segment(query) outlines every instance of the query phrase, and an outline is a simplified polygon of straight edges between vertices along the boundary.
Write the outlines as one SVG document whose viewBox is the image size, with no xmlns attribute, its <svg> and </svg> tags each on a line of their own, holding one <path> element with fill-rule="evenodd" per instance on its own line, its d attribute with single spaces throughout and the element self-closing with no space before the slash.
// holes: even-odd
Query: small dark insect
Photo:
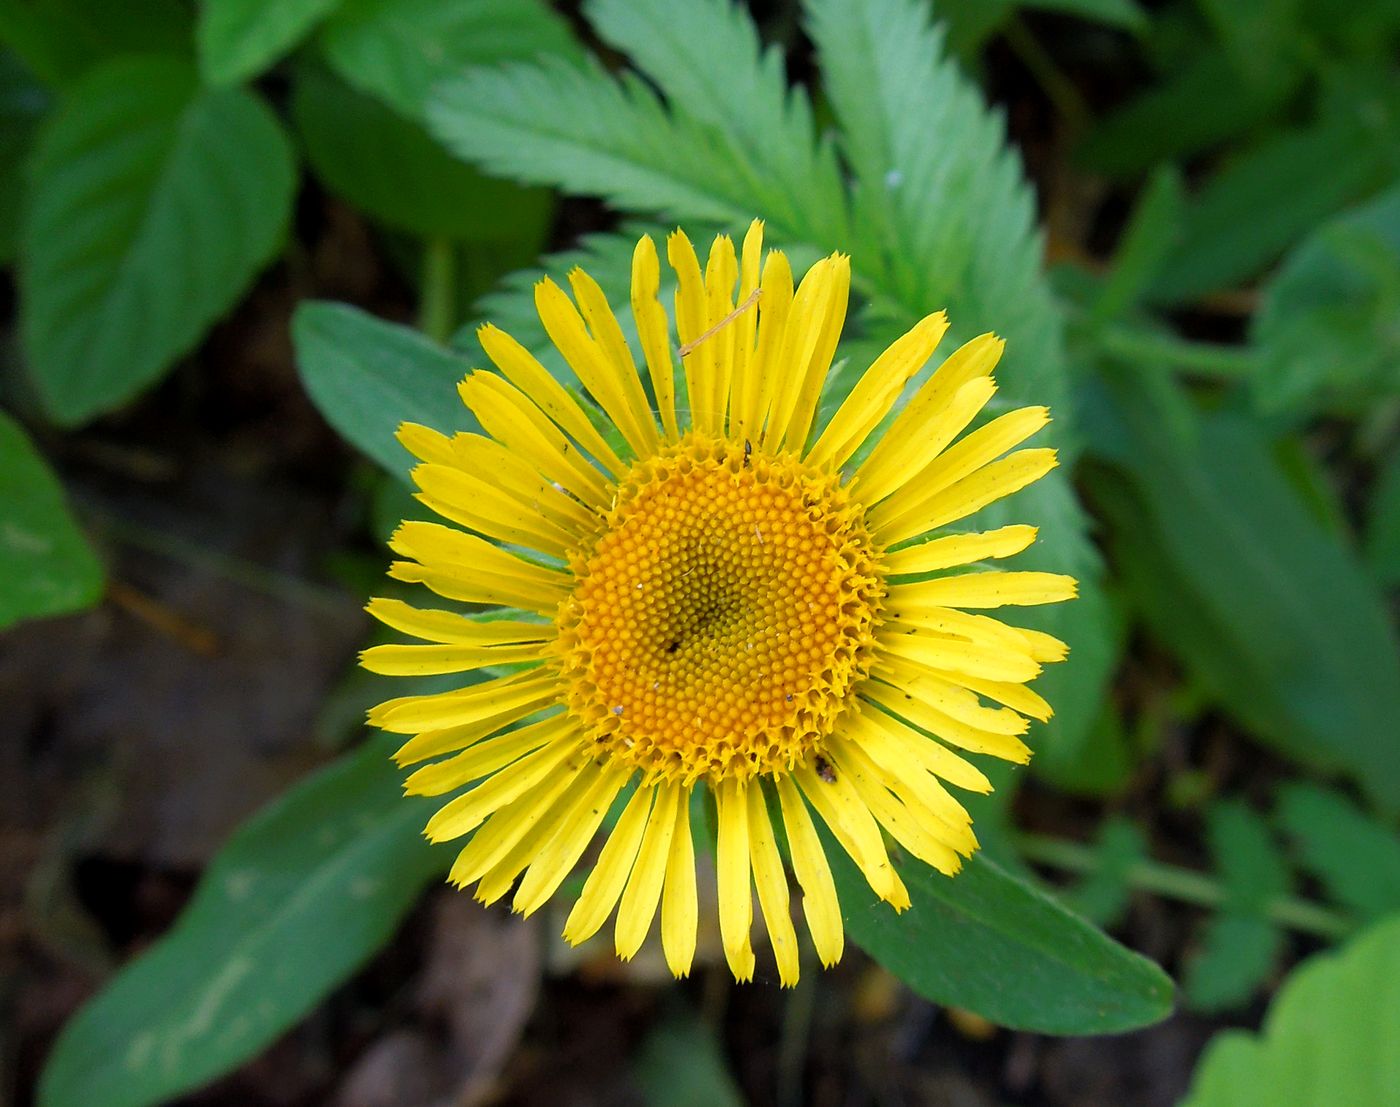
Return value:
<svg viewBox="0 0 1400 1107">
<path fill-rule="evenodd" d="M 837 778 L 835 769 L 827 759 L 819 755 L 815 759 L 815 770 L 820 779 L 827 783 L 835 783 Z"/>
<path fill-rule="evenodd" d="M 743 466 L 747 468 L 751 465 L 752 445 L 751 440 L 746 438 L 744 442 L 743 461 Z"/>
<path fill-rule="evenodd" d="M 672 654 L 676 652 L 680 645 L 680 639 L 678 638 L 671 641 L 666 647 L 666 651 L 668 654 Z"/>
</svg>

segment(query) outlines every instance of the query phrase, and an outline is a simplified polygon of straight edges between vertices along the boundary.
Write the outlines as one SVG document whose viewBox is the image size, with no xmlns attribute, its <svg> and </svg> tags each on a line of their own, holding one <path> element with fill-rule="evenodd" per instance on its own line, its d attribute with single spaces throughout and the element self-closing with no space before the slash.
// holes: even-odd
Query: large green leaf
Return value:
<svg viewBox="0 0 1400 1107">
<path fill-rule="evenodd" d="M 284 55 L 315 27 L 341 0 L 203 0 L 197 27 L 197 36 L 202 72 L 215 85 L 233 84 L 256 76 Z"/>
<path fill-rule="evenodd" d="M 457 397 L 456 386 L 470 368 L 469 362 L 409 328 L 387 323 L 348 305 L 312 302 L 301 305 L 294 316 L 292 331 L 299 370 L 307 391 L 324 416 L 346 438 L 390 472 L 407 481 L 412 458 L 395 440 L 396 429 L 407 420 L 448 432 L 480 428 Z"/>
<path fill-rule="evenodd" d="M 1299 419 L 1320 411 L 1360 415 L 1400 393 L 1400 185 L 1359 208 L 1324 225 L 1293 253 L 1267 288 L 1252 331 L 1261 366 L 1251 386 L 1257 408 L 1267 414 L 1287 413 Z"/>
<path fill-rule="evenodd" d="M 1168 385 L 1157 398 L 1147 388 L 1152 375 L 1137 367 L 1130 376 L 1115 374 L 1110 407 L 1117 431 L 1100 439 L 1117 473 L 1101 473 L 1090 487 L 1112 525 L 1110 547 L 1133 596 L 1154 631 L 1201 682 L 1257 739 L 1317 768 L 1347 772 L 1384 810 L 1400 812 L 1400 764 L 1394 756 L 1394 720 L 1400 717 L 1400 652 L 1377 592 L 1351 551 L 1320 523 L 1279 468 L 1259 427 L 1251 420 L 1225 412 L 1198 417 Z"/>
<path fill-rule="evenodd" d="M 900 867 L 913 906 L 901 915 L 876 900 L 853 862 L 828 837 L 827 844 L 849 934 L 868 953 L 926 999 L 971 1010 L 1002 1026 L 1045 1033 L 1077 1035 L 1120 1032 L 1157 1022 L 1171 1014 L 1172 982 L 1155 964 L 1125 948 L 1027 882 L 1013 876 L 979 852 L 956 877 L 948 878 L 917 862 Z"/>
<path fill-rule="evenodd" d="M 66 87 L 97 64 L 125 53 L 167 53 L 179 56 L 189 53 L 192 20 L 187 6 L 178 0 L 124 0 L 120 4 L 102 0 L 0 0 L 0 43 L 12 48 L 38 78 L 50 85 Z"/>
<path fill-rule="evenodd" d="M 1369 922 L 1400 910 L 1400 833 L 1361 811 L 1356 803 L 1340 793 L 1311 784 L 1293 782 L 1281 791 L 1276 817 L 1295 845 L 1301 867 L 1314 877 L 1330 898 Z"/>
<path fill-rule="evenodd" d="M 1394 1047 L 1400 1036 L 1400 917 L 1394 917 L 1361 934 L 1340 951 L 1311 957 L 1291 974 L 1273 1002 L 1260 1035 L 1227 1030 L 1214 1039 L 1201 1060 L 1190 1094 L 1181 1107 L 1277 1107 L 1284 1104 L 1305 1104 L 1309 1107 L 1352 1107 L 1393 1102 L 1400 1080 L 1400 1054 Z"/>
<path fill-rule="evenodd" d="M 297 72 L 292 112 L 314 171 L 328 187 L 383 223 L 421 236 L 480 242 L 521 239 L 538 245 L 546 232 L 552 209 L 549 193 L 489 179 L 451 156 L 415 122 L 319 69 L 307 65 Z"/>
<path fill-rule="evenodd" d="M 346 81 L 381 99 L 409 118 L 420 118 L 429 91 L 435 84 L 467 67 L 553 54 L 577 55 L 578 49 L 566 23 L 542 0 L 345 0 L 323 30 L 322 45 L 328 60 Z"/>
<path fill-rule="evenodd" d="M 124 968 L 66 1026 L 46 1064 L 39 1091 L 40 1107 L 147 1107 L 195 1087 L 256 1054 L 353 971 L 384 942 L 426 883 L 446 866 L 449 858 L 421 841 L 425 803 L 404 798 L 389 758 L 394 740 L 379 737 L 299 785 L 243 825 L 210 865 L 192 900 L 170 932 Z"/>
<path fill-rule="evenodd" d="M 99 599 L 103 584 L 103 570 L 70 514 L 59 482 L 35 450 L 20 426 L 0 411 L 0 630 L 26 618 L 64 614 L 89 606 Z"/>
<path fill-rule="evenodd" d="M 294 181 L 292 152 L 275 118 L 262 102 L 239 90 L 200 90 L 192 65 L 170 59 L 136 57 L 113 61 L 86 76 L 42 131 L 31 169 L 31 197 L 22 231 L 21 324 L 30 370 L 46 408 L 61 423 L 76 424 L 122 404 L 155 380 L 236 302 L 257 272 L 281 247 L 289 217 Z"/>
<path fill-rule="evenodd" d="M 0 265 L 8 263 L 15 252 L 23 189 L 22 168 L 42 116 L 49 106 L 49 96 L 25 71 L 13 54 L 0 49 Z"/>
</svg>

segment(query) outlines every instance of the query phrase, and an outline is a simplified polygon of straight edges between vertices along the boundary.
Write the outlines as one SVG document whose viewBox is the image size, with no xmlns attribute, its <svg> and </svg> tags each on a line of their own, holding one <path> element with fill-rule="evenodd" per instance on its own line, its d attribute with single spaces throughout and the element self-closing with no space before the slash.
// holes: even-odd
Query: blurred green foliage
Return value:
<svg viewBox="0 0 1400 1107">
<path fill-rule="evenodd" d="M 1113 811 L 1083 845 L 1021 842 L 1025 858 L 1083 874 L 1064 898 L 1095 924 L 1115 925 L 1143 891 L 1175 896 L 1204 909 L 1180 970 L 1188 1005 L 1235 1011 L 1286 968 L 1289 929 L 1329 940 L 1368 926 L 1341 954 L 1306 963 L 1281 988 L 1262 1038 L 1228 1035 L 1208 1053 L 1191 1104 L 1274 1102 L 1259 1089 L 1322 1088 L 1308 1103 L 1369 1103 L 1394 1082 L 1394 995 L 1366 984 L 1395 979 L 1400 905 L 1400 654 L 1394 616 L 1400 569 L 1400 8 L 1394 0 L 1174 0 L 1148 8 L 1128 0 L 810 0 L 790 7 L 814 50 L 810 85 L 792 85 L 784 62 L 796 39 L 769 43 L 744 8 L 719 0 L 588 0 L 582 14 L 608 53 L 597 53 L 543 0 L 0 0 L 0 262 L 16 264 L 21 367 L 0 389 L 36 435 L 0 415 L 0 626 L 96 603 L 103 572 L 35 443 L 125 408 L 189 354 L 295 240 L 294 201 L 307 176 L 359 213 L 419 278 L 420 328 L 388 323 L 346 304 L 303 304 L 291 324 L 304 387 L 325 418 L 387 474 L 403 478 L 409 458 L 392 438 L 400 420 L 467 429 L 452 385 L 476 360 L 472 322 L 493 318 L 573 385 L 533 318 L 532 281 L 580 262 L 622 304 L 636 235 L 682 221 L 696 238 L 759 218 L 800 266 L 834 248 L 853 254 L 857 298 L 823 410 L 830 411 L 874 353 L 927 311 L 947 307 L 957 340 L 994 328 L 1010 342 L 1000 378 L 1006 403 L 1049 403 L 1066 467 L 999 512 L 1043 527 L 1027 562 L 1080 577 L 1084 598 L 1036 622 L 1071 643 L 1073 656 L 1038 686 L 1058 709 L 1031 770 L 1055 788 L 1104 799 Z M 374 742 L 284 796 L 230 841 L 172 935 L 121 972 L 60 1039 L 43 1082 L 45 1104 L 152 1103 L 209 1079 L 257 1051 L 376 949 L 442 862 L 417 840 L 418 808 L 404 802 Z M 1012 1025 L 1060 1033 L 1116 1031 L 1164 1017 L 1172 1001 L 1163 975 L 1021 878 L 1008 805 L 1022 776 L 1010 776 L 977 814 L 1003 864 L 980 858 L 955 882 L 905 868 L 915 908 L 901 919 L 865 912 L 853 879 L 844 887 L 850 936 L 922 993 Z M 975 80 L 993 43 L 1016 56 L 1063 118 L 1049 181 L 1069 175 L 1128 206 L 1107 259 L 1071 249 L 1047 280 L 1041 219 L 1020 158 Z M 1205 844 L 1197 871 L 1156 862 L 1149 817 L 1122 814 L 1165 740 L 1218 712 L 1275 758 L 1253 789 L 1193 766 L 1162 789 L 1199 819 Z M 1128 58 L 1120 94 L 1086 93 L 1035 37 L 1039 19 L 1076 20 L 1095 49 Z M 638 1074 L 665 1072 L 680 1052 L 723 1089 L 712 1042 L 683 1017 L 649 1042 Z M 623 221 L 550 256 L 559 194 L 602 198 Z M 328 841 L 309 833 L 352 808 L 365 817 Z M 1137 667 L 1143 655 L 1168 661 L 1149 692 Z M 469 317 L 458 302 L 490 287 Z"/>
</svg>

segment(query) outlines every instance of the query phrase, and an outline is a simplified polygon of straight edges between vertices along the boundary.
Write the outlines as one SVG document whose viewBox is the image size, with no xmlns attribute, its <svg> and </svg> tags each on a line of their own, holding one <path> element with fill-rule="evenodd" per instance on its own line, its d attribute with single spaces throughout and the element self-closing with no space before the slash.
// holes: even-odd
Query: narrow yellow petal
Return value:
<svg viewBox="0 0 1400 1107">
<path fill-rule="evenodd" d="M 596 776 L 578 791 L 577 795 L 532 858 L 512 904 L 514 910 L 527 916 L 533 913 L 551 897 L 588 847 L 617 795 L 633 772 L 631 767 L 619 762 L 611 762 L 598 768 Z"/>
<path fill-rule="evenodd" d="M 1053 709 L 1039 694 L 1019 683 L 994 681 L 981 678 L 957 677 L 968 688 L 989 699 L 1043 722 L 1048 721 L 1053 715 Z"/>
<path fill-rule="evenodd" d="M 1068 575 L 1034 571 L 982 571 L 938 578 L 900 586 L 898 592 L 912 602 L 951 608 L 995 608 L 1008 605 L 1029 606 L 1061 602 L 1077 596 L 1077 582 Z M 891 604 L 897 604 L 900 600 L 892 599 Z"/>
<path fill-rule="evenodd" d="M 616 315 L 597 281 L 585 271 L 577 267 L 569 273 L 570 284 L 589 332 L 605 356 L 609 378 L 608 388 L 615 391 L 624 405 L 630 422 L 635 423 L 649 449 L 654 451 L 659 443 L 656 424 L 633 357 Z"/>
<path fill-rule="evenodd" d="M 1014 711 L 983 706 L 976 695 L 960 681 L 946 679 L 923 667 L 891 657 L 881 667 L 876 680 L 862 687 L 862 693 L 889 704 L 892 710 L 917 723 L 910 712 L 926 707 L 937 711 L 941 717 L 951 717 L 973 728 L 995 734 L 1014 736 L 1025 733 L 1028 722 Z"/>
<path fill-rule="evenodd" d="M 566 716 L 556 715 L 541 721 L 474 743 L 462 753 L 420 768 L 410 775 L 404 785 L 405 794 L 428 796 L 442 795 L 495 772 L 514 762 L 526 754 L 575 733 L 578 726 Z"/>
<path fill-rule="evenodd" d="M 549 370 L 512 336 L 491 324 L 487 324 L 478 329 L 477 337 L 485 353 L 510 382 L 523 393 L 531 398 L 548 417 L 607 469 L 618 476 L 627 468 L 595 427 L 584 410 Z"/>
<path fill-rule="evenodd" d="M 675 297 L 675 315 L 678 344 L 684 347 L 695 341 L 706 330 L 705 286 L 696 252 L 688 237 L 678 229 L 667 238 L 667 259 L 677 275 L 678 285 Z M 698 363 L 696 354 L 681 359 L 687 391 L 685 403 L 690 414 L 689 425 L 697 428 L 695 409 L 703 406 L 704 400 L 698 391 L 698 384 L 695 374 Z"/>
<path fill-rule="evenodd" d="M 1005 558 L 1021 552 L 1033 543 L 1037 534 L 1037 527 L 1016 523 L 990 531 L 947 535 L 885 555 L 883 559 L 884 571 L 890 576 L 922 574 L 961 566 L 982 560 Z"/>
<path fill-rule="evenodd" d="M 677 422 L 669 322 L 659 299 L 660 276 L 659 261 L 655 245 L 650 236 L 642 236 L 633 254 L 631 286 L 632 309 L 666 438 L 669 442 L 678 440 L 680 434 Z"/>
<path fill-rule="evenodd" d="M 828 862 L 805 803 L 790 778 L 780 775 L 776 780 L 794 872 L 803 892 L 803 911 L 820 961 L 826 968 L 836 964 L 843 954 L 844 934 L 839 902 Z"/>
<path fill-rule="evenodd" d="M 1040 675 L 1041 667 L 1031 659 L 1028 652 L 1010 652 L 993 643 L 975 642 L 943 634 L 915 625 L 893 621 L 883 626 L 876 639 L 883 649 L 926 667 L 997 680 L 1026 681 Z"/>
<path fill-rule="evenodd" d="M 682 790 L 679 784 L 672 782 L 658 785 L 656 800 L 649 817 L 636 860 L 622 896 L 617 915 L 615 941 L 617 955 L 623 960 L 630 960 L 640 948 L 655 916 L 662 892 L 672 839 L 676 823 L 676 809 Z"/>
<path fill-rule="evenodd" d="M 448 875 L 449 882 L 461 888 L 498 869 L 502 862 L 511 856 L 520 842 L 556 808 L 576 779 L 575 774 L 564 772 L 550 777 L 539 787 L 500 807 L 472 835 L 455 860 Z"/>
<path fill-rule="evenodd" d="M 787 450 L 798 453 L 805 451 L 812 429 L 812 424 L 824 385 L 829 373 L 848 309 L 851 272 L 849 255 L 836 254 L 832 256 L 831 274 L 820 317 L 818 340 L 802 372 L 802 384 L 786 430 L 785 441 Z"/>
<path fill-rule="evenodd" d="M 399 425 L 396 434 L 397 440 L 415 457 L 422 461 L 437 463 L 450 463 L 453 456 L 450 438 L 434 429 L 419 424 L 404 422 Z"/>
<path fill-rule="evenodd" d="M 900 909 L 908 906 L 902 886 L 890 862 L 877 824 L 869 809 L 839 772 L 829 779 L 822 778 L 808 765 L 794 771 L 794 780 L 862 871 L 873 891 L 880 897 Z"/>
<path fill-rule="evenodd" d="M 560 556 L 578 543 L 576 536 L 545 517 L 533 503 L 522 500 L 496 483 L 464 472 L 455 466 L 426 464 L 415 467 L 412 474 L 422 493 L 418 498 L 437 513 L 457 524 L 490 538 Z"/>
<path fill-rule="evenodd" d="M 1062 661 L 1068 656 L 1069 646 L 1061 640 L 1046 633 L 1030 629 L 1017 627 L 1008 628 L 1026 640 L 1029 646 L 1032 658 L 1041 663 L 1052 663 Z"/>
<path fill-rule="evenodd" d="M 975 418 L 997 390 L 991 377 L 981 376 L 967 382 L 942 405 L 926 412 L 925 422 L 905 435 L 896 436 L 892 428 L 883 436 L 857 471 L 856 488 L 863 503 L 890 518 L 900 514 L 916 503 L 922 486 L 918 476 Z M 906 407 L 901 417 L 910 410 Z"/>
<path fill-rule="evenodd" d="M 370 712 L 369 723 L 392 733 L 418 734 L 426 739 L 425 731 L 439 731 L 470 725 L 521 707 L 542 705 L 551 699 L 550 692 L 557 694 L 557 674 L 547 669 L 535 669 L 488 681 L 459 691 L 403 697 L 383 703 Z M 428 743 L 416 748 L 410 741 L 396 755 L 401 765 L 434 754 L 424 751 Z"/>
<path fill-rule="evenodd" d="M 630 874 L 647 824 L 655 789 L 640 783 L 600 853 L 599 858 L 565 924 L 563 936 L 572 945 L 579 945 L 598 931 L 614 908 Z"/>
<path fill-rule="evenodd" d="M 752 980 L 755 960 L 750 941 L 752 918 L 752 895 L 750 881 L 750 848 L 745 785 L 731 779 L 723 779 L 715 787 L 718 812 L 717 852 L 718 902 L 721 937 L 728 963 L 736 980 L 743 982 Z"/>
<path fill-rule="evenodd" d="M 728 414 L 727 428 L 732 438 L 743 438 L 744 430 L 741 412 L 742 398 L 749 390 L 748 380 L 753 363 L 760 306 L 755 302 L 751 308 L 743 311 L 733 324 L 734 335 L 731 351 L 731 364 L 721 396 L 722 403 Z M 740 283 L 736 303 L 741 306 L 748 304 L 760 288 L 762 247 L 764 230 L 763 221 L 756 219 L 751 222 L 742 244 L 740 266 Z"/>
<path fill-rule="evenodd" d="M 981 794 L 988 794 L 993 790 L 990 781 L 976 766 L 952 751 L 940 742 L 909 726 L 866 702 L 853 721 L 852 735 L 872 758 L 895 777 L 916 777 L 919 772 L 929 773 L 962 788 Z"/>
<path fill-rule="evenodd" d="M 564 435 L 556 424 L 532 402 L 527 395 L 492 372 L 476 372 L 468 376 L 459 386 L 460 396 L 491 437 L 518 455 L 546 477 L 588 505 L 596 507 L 606 506 L 611 493 L 606 479 Z"/>
<path fill-rule="evenodd" d="M 553 638 L 554 630 L 549 624 L 510 620 L 492 620 L 477 618 L 450 611 L 417 609 L 399 599 L 375 597 L 365 607 L 370 615 L 391 628 L 424 640 L 444 644 L 500 645 L 504 644 L 546 641 Z"/>
<path fill-rule="evenodd" d="M 401 767 L 420 762 L 443 754 L 466 749 L 550 705 L 558 696 L 537 688 L 533 696 L 507 708 L 497 711 L 469 724 L 423 731 L 404 744 L 394 755 L 395 762 Z"/>
<path fill-rule="evenodd" d="M 1030 760 L 1031 750 L 1016 734 L 998 732 L 978 727 L 923 700 L 922 696 L 909 696 L 872 680 L 863 689 L 863 694 L 919 729 L 949 744 L 974 753 L 984 753 L 1015 763 L 1024 764 Z M 948 688 L 955 681 L 974 682 L 976 678 L 962 677 L 949 673 L 941 681 Z M 942 701 L 958 709 L 962 705 L 955 699 L 948 697 Z M 1025 720 L 1008 710 L 1005 715 L 1018 719 L 1024 731 Z M 1018 684 L 1007 687 L 1024 687 Z"/>
<path fill-rule="evenodd" d="M 433 842 L 448 840 L 462 835 L 476 828 L 489 814 L 535 787 L 554 773 L 562 771 L 569 759 L 574 758 L 576 763 L 568 767 L 571 777 L 584 762 L 579 756 L 581 743 L 576 735 L 570 735 L 547 745 L 504 768 L 470 791 L 448 802 L 430 818 L 425 828 L 425 835 Z"/>
<path fill-rule="evenodd" d="M 799 977 L 799 959 L 797 939 L 790 913 L 788 882 L 777 847 L 761 784 L 756 778 L 747 789 L 749 835 L 754 880 L 778 969 L 780 982 L 783 987 L 794 987 Z"/>
<path fill-rule="evenodd" d="M 891 500 L 877 506 L 868 516 L 870 524 L 885 545 L 893 545 L 962 519 L 995 501 L 1004 498 L 1038 480 L 1057 466 L 1057 452 L 1050 448 L 1033 448 L 1018 451 L 988 465 L 898 514 L 886 509 Z"/>
<path fill-rule="evenodd" d="M 924 318 L 883 352 L 863 375 L 832 417 L 806 459 L 812 464 L 837 468 L 854 454 L 894 406 L 908 381 L 926 364 L 948 327 L 946 313 L 938 312 Z"/>
<path fill-rule="evenodd" d="M 538 662 L 544 659 L 545 646 L 532 643 L 523 645 L 488 646 L 470 645 L 416 645 L 388 644 L 368 648 L 360 654 L 360 664 L 365 670 L 383 675 L 412 676 L 435 675 L 469 671 L 493 665 Z"/>
<path fill-rule="evenodd" d="M 548 478 L 523 458 L 492 439 L 481 435 L 459 433 L 452 440 L 456 468 L 471 474 L 489 474 L 493 481 L 566 531 L 579 535 L 597 525 L 597 513 L 567 492 L 562 485 Z"/>
<path fill-rule="evenodd" d="M 1007 413 L 968 434 L 946 450 L 918 475 L 917 480 L 920 487 L 930 491 L 947 487 L 993 461 L 1020 444 L 1050 423 L 1048 407 L 1026 407 Z"/>
<path fill-rule="evenodd" d="M 547 333 L 583 385 L 617 427 L 637 456 L 650 456 L 659 444 L 656 429 L 644 404 L 635 402 L 633 390 L 639 395 L 641 390 L 633 367 L 628 384 L 625 366 L 616 366 L 608 356 L 602 344 L 591 335 L 579 310 L 560 287 L 547 277 L 535 284 L 535 300 L 537 311 Z M 570 280 L 577 278 L 579 287 L 597 286 L 577 269 Z M 605 303 L 593 306 L 596 311 L 611 313 Z"/>
<path fill-rule="evenodd" d="M 441 563 L 423 564 L 407 561 L 391 562 L 387 576 L 404 583 L 421 584 L 443 598 L 464 602 L 519 608 L 542 615 L 552 615 L 562 597 L 552 589 L 516 578 L 485 573 L 469 574 L 460 566 Z"/>
<path fill-rule="evenodd" d="M 828 257 L 819 260 L 809 269 L 798 286 L 788 313 L 782 341 L 775 357 L 764 364 L 764 373 L 772 380 L 764 384 L 770 400 L 762 433 L 764 447 L 775 451 L 782 447 L 794 413 L 802 401 L 808 368 L 823 337 L 823 326 L 835 281 L 833 272 L 834 258 Z"/>
<path fill-rule="evenodd" d="M 698 909 L 694 847 L 689 818 L 691 792 L 689 788 L 683 790 L 677 804 L 676 823 L 668 856 L 661 912 L 661 928 L 663 949 L 668 966 L 676 978 L 688 976 L 692 965 L 697 941 Z"/>
<path fill-rule="evenodd" d="M 732 434 L 735 439 L 758 440 L 776 389 L 783 338 L 794 295 L 792 272 L 786 257 L 781 251 L 771 251 L 763 269 L 757 320 L 757 345 L 735 398 L 736 406 Z"/>
</svg>

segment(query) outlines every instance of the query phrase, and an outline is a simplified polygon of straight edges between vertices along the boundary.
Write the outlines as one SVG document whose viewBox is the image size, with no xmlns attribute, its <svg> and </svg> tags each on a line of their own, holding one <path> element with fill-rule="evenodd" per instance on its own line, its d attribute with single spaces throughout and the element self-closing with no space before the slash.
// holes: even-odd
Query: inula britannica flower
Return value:
<svg viewBox="0 0 1400 1107">
<path fill-rule="evenodd" d="M 433 842 L 466 838 L 449 878 L 489 904 L 513 891 L 513 908 L 530 914 L 552 897 L 620 806 L 564 927 L 569 942 L 587 940 L 616 912 L 616 950 L 624 959 L 638 951 L 659 909 L 662 946 L 672 972 L 684 976 L 694 959 L 699 911 L 693 798 L 712 794 L 720 934 L 734 976 L 751 979 L 754 890 L 783 984 L 797 980 L 799 958 L 781 839 L 802 895 L 802 914 L 821 962 L 833 964 L 843 952 L 843 920 L 818 825 L 854 860 L 876 894 L 900 911 L 909 901 L 886 841 L 950 876 L 977 847 L 969 816 L 948 787 L 986 793 L 991 785 L 965 752 L 1026 762 L 1028 718 L 1046 720 L 1051 708 L 1026 684 L 1067 652 L 1060 640 L 974 612 L 1070 599 L 1075 582 L 1062 575 L 969 567 L 1022 552 L 1037 536 L 1027 524 L 964 532 L 954 525 L 1043 476 L 1057 463 L 1052 448 L 1016 448 L 1049 421 L 1044 407 L 1016 409 L 969 429 L 991 397 L 1002 341 L 987 333 L 954 351 L 874 437 L 946 331 L 943 313 L 928 315 L 873 362 L 821 427 L 815 418 L 848 307 L 849 259 L 837 253 L 814 264 L 797 287 L 783 253 L 762 254 L 762 224 L 754 223 L 737 254 L 729 237 L 717 237 L 703 269 L 685 234 L 670 235 L 666 253 L 678 279 L 674 331 L 659 297 L 660 265 L 652 239 L 642 238 L 633 255 L 631 302 L 646 378 L 599 284 L 579 269 L 569 275 L 573 298 L 549 279 L 534 288 L 541 322 L 597 409 L 553 377 L 518 341 L 488 324 L 479 339 L 496 370 L 470 373 L 459 391 L 483 432 L 446 435 L 406 423 L 399 438 L 421 462 L 413 471 L 422 502 L 453 525 L 406 521 L 394 535 L 391 576 L 484 611 L 421 610 L 393 598 L 371 601 L 374 616 L 425 644 L 377 645 L 363 656 L 369 670 L 398 676 L 490 671 L 462 689 L 390 700 L 370 713 L 373 724 L 408 737 L 396 760 L 417 765 L 406 790 L 447 799 L 425 828 Z"/>
</svg>

